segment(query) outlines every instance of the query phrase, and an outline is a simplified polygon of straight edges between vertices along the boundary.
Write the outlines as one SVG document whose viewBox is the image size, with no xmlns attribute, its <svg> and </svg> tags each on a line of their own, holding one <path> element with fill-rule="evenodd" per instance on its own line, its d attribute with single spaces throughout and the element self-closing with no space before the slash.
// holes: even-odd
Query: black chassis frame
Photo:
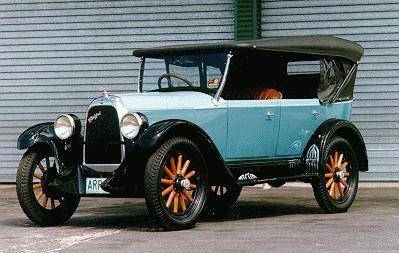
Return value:
<svg viewBox="0 0 399 253">
<path fill-rule="evenodd" d="M 103 189 L 111 193 L 109 196 L 119 196 L 142 197 L 144 190 L 144 169 L 149 158 L 164 141 L 175 136 L 181 136 L 189 138 L 197 143 L 207 159 L 207 163 L 212 165 L 213 170 L 209 170 L 210 184 L 224 183 L 233 181 L 243 186 L 248 185 L 254 185 L 259 183 L 276 182 L 283 183 L 291 181 L 300 181 L 309 182 L 319 178 L 319 169 L 326 154 L 323 153 L 325 145 L 333 136 L 340 136 L 348 140 L 354 148 L 358 158 L 360 171 L 368 171 L 368 162 L 366 148 L 362 137 L 358 129 L 351 122 L 338 119 L 330 119 L 321 124 L 309 141 L 301 157 L 286 159 L 278 159 L 255 161 L 245 161 L 225 163 L 209 136 L 199 127 L 187 121 L 173 119 L 158 122 L 146 128 L 139 136 L 132 140 L 125 140 L 126 155 L 118 169 L 111 173 L 100 173 L 83 166 L 82 167 L 83 148 L 83 138 L 79 133 L 64 141 L 59 139 L 55 134 L 52 122 L 47 122 L 36 125 L 23 132 L 18 139 L 17 149 L 48 148 L 56 158 L 57 164 L 62 170 L 76 171 L 79 194 L 85 197 L 85 178 L 90 176 L 97 177 L 107 177 L 108 179 L 101 185 Z M 256 175 L 249 177 L 241 176 L 249 174 Z"/>
</svg>

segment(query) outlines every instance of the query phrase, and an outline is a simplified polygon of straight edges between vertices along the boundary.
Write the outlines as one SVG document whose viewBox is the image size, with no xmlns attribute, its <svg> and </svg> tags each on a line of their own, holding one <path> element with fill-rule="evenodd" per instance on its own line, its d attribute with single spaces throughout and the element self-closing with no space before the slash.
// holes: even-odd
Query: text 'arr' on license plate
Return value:
<svg viewBox="0 0 399 253">
<path fill-rule="evenodd" d="M 101 183 L 105 181 L 108 178 L 86 178 L 86 194 L 109 194 L 109 193 L 105 191 L 100 187 Z"/>
</svg>

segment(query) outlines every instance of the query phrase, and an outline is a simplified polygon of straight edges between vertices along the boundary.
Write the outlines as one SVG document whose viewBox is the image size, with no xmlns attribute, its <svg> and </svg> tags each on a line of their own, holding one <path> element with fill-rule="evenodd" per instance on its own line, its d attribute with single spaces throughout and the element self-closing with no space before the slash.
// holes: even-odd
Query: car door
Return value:
<svg viewBox="0 0 399 253">
<path fill-rule="evenodd" d="M 276 156 L 281 157 L 287 156 L 290 157 L 299 157 L 302 153 L 309 140 L 316 129 L 325 119 L 325 111 L 323 106 L 321 106 L 318 99 L 281 99 L 281 104 L 280 129 L 276 153 Z"/>
<path fill-rule="evenodd" d="M 228 126 L 227 149 L 227 159 L 231 161 L 234 160 L 254 160 L 274 157 L 276 147 L 279 128 L 280 110 L 280 104 L 279 100 L 230 100 L 228 103 Z"/>
</svg>

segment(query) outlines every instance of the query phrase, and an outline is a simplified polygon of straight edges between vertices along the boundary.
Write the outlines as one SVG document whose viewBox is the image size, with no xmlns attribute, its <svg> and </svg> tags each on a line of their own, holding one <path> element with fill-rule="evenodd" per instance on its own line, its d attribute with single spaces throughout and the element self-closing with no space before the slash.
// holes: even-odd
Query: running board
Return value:
<svg viewBox="0 0 399 253">
<path fill-rule="evenodd" d="M 253 186 L 257 184 L 260 184 L 272 182 L 282 182 L 301 181 L 305 181 L 307 182 L 318 177 L 318 175 L 313 175 L 315 174 L 311 175 L 298 175 L 285 177 L 281 177 L 266 179 L 253 179 L 239 180 L 237 183 L 238 185 L 243 186 Z"/>
</svg>

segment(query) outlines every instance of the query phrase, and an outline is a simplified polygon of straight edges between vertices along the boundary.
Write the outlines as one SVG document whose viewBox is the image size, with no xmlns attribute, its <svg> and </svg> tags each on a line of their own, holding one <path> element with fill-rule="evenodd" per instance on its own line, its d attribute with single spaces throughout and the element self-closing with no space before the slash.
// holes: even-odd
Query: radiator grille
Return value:
<svg viewBox="0 0 399 253">
<path fill-rule="evenodd" d="M 85 151 L 85 160 L 86 164 L 119 164 L 122 158 L 121 149 L 122 145 L 121 140 L 118 115 L 116 109 L 111 106 L 96 106 L 89 109 L 87 116 L 85 138 L 86 136 Z"/>
</svg>

